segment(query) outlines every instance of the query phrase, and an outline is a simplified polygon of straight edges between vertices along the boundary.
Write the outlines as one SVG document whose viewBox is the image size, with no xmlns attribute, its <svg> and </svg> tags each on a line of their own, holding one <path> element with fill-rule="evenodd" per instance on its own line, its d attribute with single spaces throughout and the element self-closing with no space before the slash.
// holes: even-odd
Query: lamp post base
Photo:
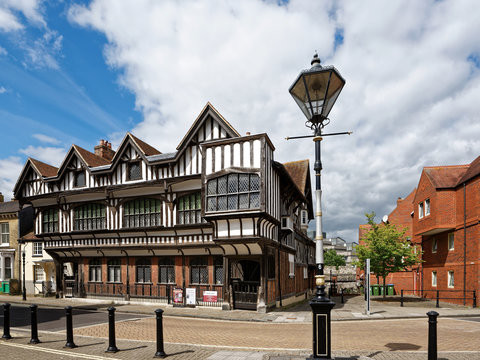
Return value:
<svg viewBox="0 0 480 360">
<path fill-rule="evenodd" d="M 317 291 L 315 295 L 309 303 L 312 309 L 313 339 L 313 354 L 310 359 L 331 359 L 331 311 L 335 304 L 325 294 L 324 275 L 317 275 L 318 279 L 316 284 L 320 283 L 321 285 L 317 287 Z"/>
</svg>

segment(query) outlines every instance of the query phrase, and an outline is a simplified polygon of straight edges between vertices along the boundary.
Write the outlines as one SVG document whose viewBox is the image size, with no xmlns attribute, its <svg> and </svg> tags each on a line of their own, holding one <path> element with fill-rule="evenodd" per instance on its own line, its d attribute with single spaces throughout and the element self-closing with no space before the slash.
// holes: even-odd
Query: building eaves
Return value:
<svg viewBox="0 0 480 360">
<path fill-rule="evenodd" d="M 468 167 L 468 169 L 459 180 L 457 184 L 455 185 L 459 185 L 462 184 L 479 175 L 480 173 L 480 157 L 479 155 Z"/>
<path fill-rule="evenodd" d="M 431 181 L 435 188 L 454 188 L 458 183 L 467 170 L 469 165 L 455 165 L 453 166 L 443 166 L 425 167 L 424 169 L 425 173 Z"/>
<path fill-rule="evenodd" d="M 145 155 L 145 156 L 158 155 L 163 154 L 158 150 L 156 149 L 152 146 L 141 140 L 132 134 L 128 133 L 137 146 Z"/>
</svg>

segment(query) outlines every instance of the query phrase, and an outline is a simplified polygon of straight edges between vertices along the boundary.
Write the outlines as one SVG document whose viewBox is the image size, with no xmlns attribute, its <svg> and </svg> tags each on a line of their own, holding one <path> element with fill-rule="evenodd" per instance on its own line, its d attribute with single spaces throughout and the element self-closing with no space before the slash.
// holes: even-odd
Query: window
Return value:
<svg viewBox="0 0 480 360">
<path fill-rule="evenodd" d="M 224 278 L 223 257 L 221 256 L 218 256 L 214 257 L 214 272 L 215 284 L 223 284 L 224 280 Z"/>
<path fill-rule="evenodd" d="M 101 204 L 94 204 L 88 204 L 76 207 L 74 210 L 74 230 L 92 230 L 105 229 L 106 225 L 105 206 Z"/>
<path fill-rule="evenodd" d="M 308 211 L 306 210 L 301 210 L 301 225 L 304 226 L 308 226 L 309 221 L 308 216 Z"/>
<path fill-rule="evenodd" d="M 448 286 L 449 288 L 453 288 L 454 286 L 454 271 L 448 271 Z"/>
<path fill-rule="evenodd" d="M 45 273 L 41 265 L 34 265 L 34 281 L 36 282 L 40 282 L 45 280 Z"/>
<path fill-rule="evenodd" d="M 12 258 L 10 257 L 5 257 L 4 260 L 4 272 L 5 278 L 3 279 L 10 279 L 12 276 Z"/>
<path fill-rule="evenodd" d="M 2 223 L 0 224 L 1 238 L 1 244 L 4 245 L 8 245 L 9 243 L 9 223 Z"/>
<path fill-rule="evenodd" d="M 202 222 L 201 213 L 201 196 L 200 192 L 196 193 L 183 196 L 178 199 L 178 224 L 193 224 Z"/>
<path fill-rule="evenodd" d="M 454 234 L 453 232 L 448 234 L 448 250 L 454 250 Z"/>
<path fill-rule="evenodd" d="M 196 258 L 192 258 L 190 265 L 191 271 L 191 275 L 190 282 L 193 284 L 208 284 L 208 267 L 207 258 L 205 257 L 194 257 Z"/>
<path fill-rule="evenodd" d="M 159 277 L 158 282 L 161 283 L 171 284 L 175 284 L 175 277 L 174 258 L 164 257 L 160 258 L 158 263 L 159 269 Z"/>
<path fill-rule="evenodd" d="M 41 242 L 33 242 L 33 256 L 42 256 L 43 254 L 43 243 Z"/>
<path fill-rule="evenodd" d="M 432 287 L 436 287 L 437 285 L 437 273 L 436 271 L 432 271 Z"/>
<path fill-rule="evenodd" d="M 131 162 L 127 164 L 128 171 L 127 176 L 127 180 L 133 181 L 134 180 L 138 180 L 142 179 L 142 169 L 141 162 L 139 161 L 134 161 L 136 162 Z"/>
<path fill-rule="evenodd" d="M 290 277 L 294 277 L 295 275 L 295 259 L 293 254 L 288 254 L 289 260 L 289 275 Z"/>
<path fill-rule="evenodd" d="M 86 185 L 86 175 L 84 170 L 76 172 L 75 171 L 74 178 L 74 187 L 85 187 Z"/>
<path fill-rule="evenodd" d="M 158 226 L 162 224 L 162 214 L 161 210 L 162 206 L 162 201 L 155 199 L 137 199 L 125 203 L 123 207 L 123 227 L 128 228 Z"/>
<path fill-rule="evenodd" d="M 431 200 L 427 199 L 425 201 L 425 215 L 430 215 L 430 201 Z"/>
<path fill-rule="evenodd" d="M 308 278 L 308 268 L 305 266 L 303 269 L 303 278 L 306 279 Z"/>
<path fill-rule="evenodd" d="M 437 251 L 437 241 L 436 237 L 433 237 L 432 240 L 432 253 L 436 253 Z"/>
<path fill-rule="evenodd" d="M 207 211 L 225 211 L 260 208 L 260 179 L 258 175 L 254 174 L 229 174 L 208 181 L 207 186 Z"/>
<path fill-rule="evenodd" d="M 42 212 L 42 229 L 44 233 L 49 233 L 58 232 L 58 210 L 56 209 L 50 209 Z"/>
<path fill-rule="evenodd" d="M 101 260 L 99 259 L 91 259 L 89 263 L 89 281 L 92 282 L 102 282 L 101 265 Z"/>
<path fill-rule="evenodd" d="M 117 282 L 115 283 L 121 282 L 121 260 L 119 259 L 109 259 L 107 263 L 107 281 L 110 282 Z"/>
<path fill-rule="evenodd" d="M 419 202 L 419 213 L 418 215 L 419 219 L 423 218 L 424 216 L 424 205 L 422 201 L 420 204 Z"/>
<path fill-rule="evenodd" d="M 150 259 L 145 258 L 141 258 L 136 261 L 136 282 L 139 283 L 151 283 L 151 263 Z"/>
</svg>

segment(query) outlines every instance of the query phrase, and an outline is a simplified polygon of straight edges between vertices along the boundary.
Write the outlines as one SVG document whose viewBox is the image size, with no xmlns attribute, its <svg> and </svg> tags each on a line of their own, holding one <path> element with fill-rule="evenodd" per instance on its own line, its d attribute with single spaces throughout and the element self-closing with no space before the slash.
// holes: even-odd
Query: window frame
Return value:
<svg viewBox="0 0 480 360">
<path fill-rule="evenodd" d="M 161 256 L 163 257 L 159 257 L 158 262 L 158 279 L 157 279 L 159 284 L 176 284 L 175 263 L 175 262 L 174 258 L 166 256 Z M 164 276 L 166 281 L 162 281 Z"/>
<path fill-rule="evenodd" d="M 33 271 L 34 283 L 40 283 L 44 281 L 45 281 L 46 276 L 44 268 L 40 265 L 38 264 L 34 264 L 33 267 Z M 37 276 L 39 275 L 37 271 L 38 270 L 42 271 L 41 272 L 41 276 Z"/>
<path fill-rule="evenodd" d="M 217 285 L 223 285 L 224 283 L 224 274 L 225 274 L 224 270 L 223 257 L 221 256 L 214 256 L 213 260 L 214 274 L 214 284 Z M 221 276 L 219 276 L 220 274 L 220 269 L 221 271 Z"/>
<path fill-rule="evenodd" d="M 447 284 L 448 288 L 453 288 L 455 287 L 454 282 L 454 272 L 453 270 L 449 270 L 447 273 Z"/>
<path fill-rule="evenodd" d="M 81 188 L 86 187 L 86 171 L 84 170 L 79 170 L 74 172 L 74 176 L 73 187 L 76 188 Z M 80 175 L 81 176 L 83 176 L 83 184 L 79 184 Z"/>
<path fill-rule="evenodd" d="M 431 212 L 431 205 L 430 200 L 429 198 L 424 201 L 424 214 L 425 216 L 429 216 Z"/>
<path fill-rule="evenodd" d="M 437 275 L 437 271 L 432 271 L 432 287 L 437 287 L 437 282 L 438 280 Z"/>
<path fill-rule="evenodd" d="M 126 181 L 134 181 L 143 180 L 143 170 L 142 161 L 140 160 L 134 160 L 127 163 Z M 136 165 L 138 165 L 139 169 L 139 173 L 138 177 L 132 177 L 132 167 Z"/>
<path fill-rule="evenodd" d="M 42 233 L 55 233 L 59 231 L 59 210 L 55 208 L 49 208 L 42 211 Z"/>
<path fill-rule="evenodd" d="M 190 284 L 201 285 L 209 284 L 208 267 L 208 258 L 205 256 L 196 256 L 191 258 L 190 263 Z M 198 282 L 194 282 L 194 272 L 198 272 Z M 206 281 L 204 281 L 205 279 L 205 273 L 206 275 Z M 202 272 L 203 269 L 203 274 Z"/>
<path fill-rule="evenodd" d="M 121 269 L 122 266 L 120 258 L 109 258 L 107 262 L 107 282 L 110 283 L 120 283 L 122 282 Z M 111 275 L 111 274 L 111 270 L 113 270 L 113 281 Z M 118 280 L 116 280 L 117 274 L 118 276 Z"/>
<path fill-rule="evenodd" d="M 39 241 L 35 241 L 32 245 L 32 257 L 42 257 L 43 255 L 43 242 Z"/>
<path fill-rule="evenodd" d="M 99 203 L 87 203 L 75 207 L 73 210 L 73 231 L 105 230 L 106 228 L 106 205 Z"/>
<path fill-rule="evenodd" d="M 9 222 L 3 222 L 1 223 L 0 224 L 0 246 L 9 246 L 10 244 L 10 235 Z M 6 227 L 6 231 L 4 230 Z M 6 238 L 6 242 L 5 240 Z"/>
<path fill-rule="evenodd" d="M 177 225 L 186 225 L 199 224 L 205 222 L 202 218 L 201 214 L 202 210 L 202 206 L 201 191 L 182 195 L 177 198 Z M 195 221 L 191 222 L 193 216 Z M 188 209 L 187 204 L 186 200 L 188 200 Z M 184 221 L 188 218 L 188 222 Z M 193 205 L 192 202 L 192 196 L 193 198 Z"/>
<path fill-rule="evenodd" d="M 95 283 L 102 283 L 102 263 L 101 259 L 95 258 L 89 260 L 88 278 L 88 282 Z"/>
<path fill-rule="evenodd" d="M 260 175 L 256 173 L 244 172 L 233 172 L 212 178 L 207 180 L 205 188 L 205 213 L 231 212 L 238 211 L 261 210 L 261 192 L 262 188 Z M 241 178 L 248 177 L 248 185 L 246 190 L 241 189 L 242 182 Z M 219 189 L 222 182 L 225 187 L 225 191 Z M 242 206 L 242 204 L 246 200 L 247 206 Z"/>
<path fill-rule="evenodd" d="M 148 198 L 138 198 L 126 201 L 122 206 L 122 228 L 139 228 L 162 226 L 163 224 L 163 203 L 160 199 Z M 154 207 L 154 211 L 152 213 L 152 206 Z"/>
<path fill-rule="evenodd" d="M 455 249 L 454 246 L 455 239 L 454 232 L 449 232 L 447 236 L 447 243 L 448 249 L 449 251 L 453 251 Z"/>
<path fill-rule="evenodd" d="M 140 284 L 152 284 L 152 269 L 151 258 L 142 257 L 138 258 L 135 262 L 135 283 Z M 139 270 L 141 269 L 142 271 L 142 277 L 140 280 L 139 274 Z M 148 272 L 145 271 L 148 269 Z"/>
<path fill-rule="evenodd" d="M 418 218 L 421 219 L 424 217 L 424 205 L 423 201 L 418 204 L 418 209 L 419 213 L 418 214 Z"/>
<path fill-rule="evenodd" d="M 436 237 L 435 235 L 432 239 L 432 247 L 431 252 L 433 253 L 437 253 L 438 247 L 438 242 Z"/>
</svg>

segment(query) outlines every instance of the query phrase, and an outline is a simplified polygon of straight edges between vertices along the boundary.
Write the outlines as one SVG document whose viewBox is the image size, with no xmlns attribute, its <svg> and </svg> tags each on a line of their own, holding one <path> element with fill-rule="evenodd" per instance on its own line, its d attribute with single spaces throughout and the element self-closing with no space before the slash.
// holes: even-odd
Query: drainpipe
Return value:
<svg viewBox="0 0 480 360">
<path fill-rule="evenodd" d="M 464 234 L 464 279 L 463 299 L 463 304 L 465 307 L 466 301 L 466 273 L 467 275 L 466 266 L 466 183 L 464 183 L 463 186 L 463 190 L 464 210 L 464 222 L 463 226 Z"/>
</svg>

